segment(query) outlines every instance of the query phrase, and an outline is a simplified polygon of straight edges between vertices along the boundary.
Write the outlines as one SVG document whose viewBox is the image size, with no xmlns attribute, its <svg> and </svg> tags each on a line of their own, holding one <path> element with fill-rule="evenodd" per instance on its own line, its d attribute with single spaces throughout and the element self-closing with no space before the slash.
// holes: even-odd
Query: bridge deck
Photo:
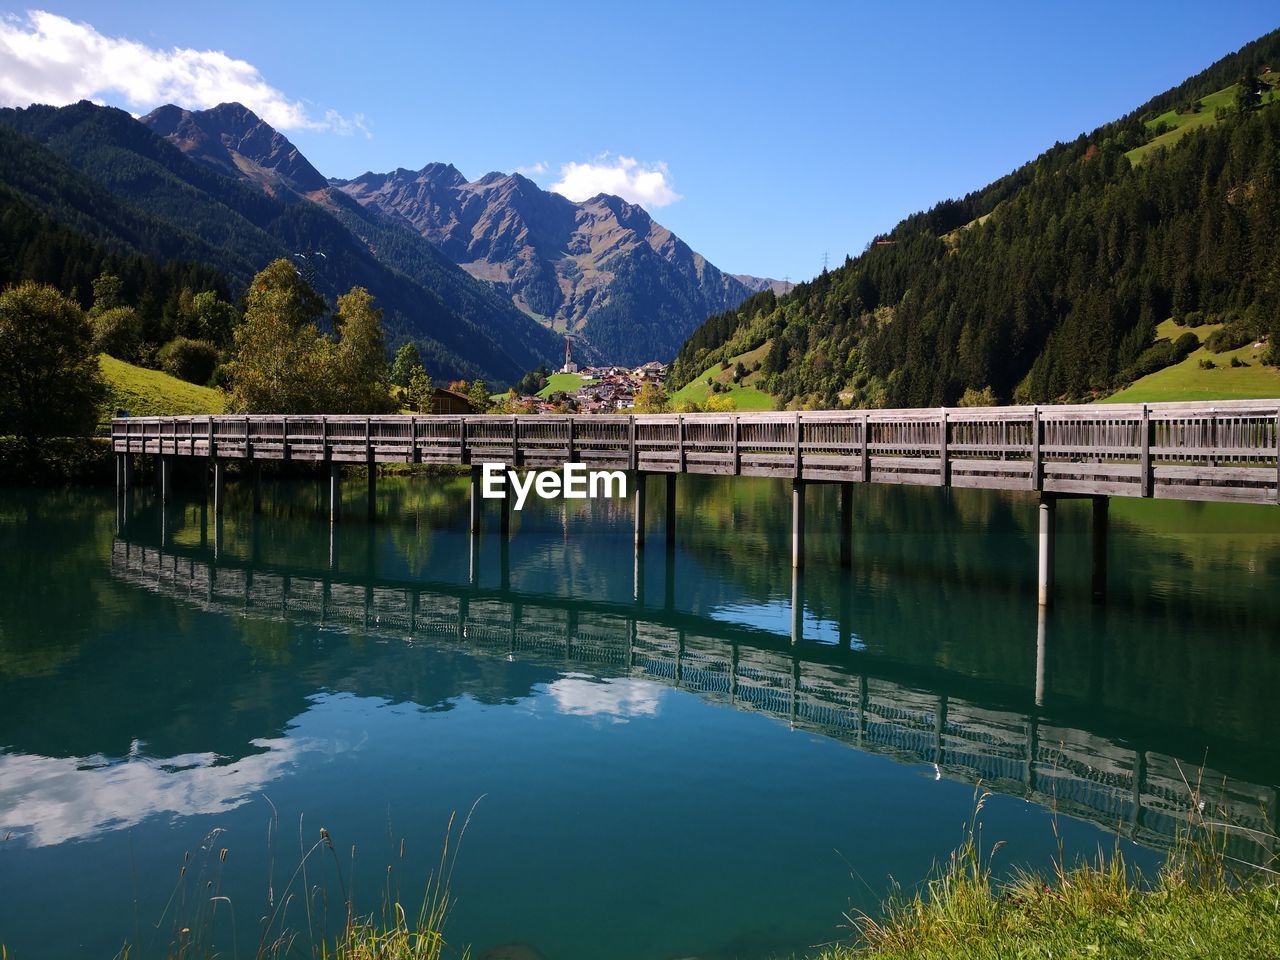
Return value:
<svg viewBox="0 0 1280 960">
<path fill-rule="evenodd" d="M 569 461 L 610 469 L 1024 490 L 1052 493 L 1280 503 L 1280 400 L 1123 405 L 920 409 L 784 413 L 549 416 L 199 416 L 114 419 L 112 441 L 117 453 L 239 459 L 317 461 L 336 463 L 500 463 L 519 468 L 557 467 Z"/>
</svg>

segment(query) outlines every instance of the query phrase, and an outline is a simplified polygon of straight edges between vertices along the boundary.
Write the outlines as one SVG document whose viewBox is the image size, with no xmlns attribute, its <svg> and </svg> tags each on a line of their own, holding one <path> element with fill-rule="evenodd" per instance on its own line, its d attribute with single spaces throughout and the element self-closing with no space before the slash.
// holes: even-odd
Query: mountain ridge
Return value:
<svg viewBox="0 0 1280 960">
<path fill-rule="evenodd" d="M 580 349 L 587 358 L 629 363 L 670 358 L 689 331 L 709 315 L 740 302 L 753 292 L 742 280 L 721 271 L 656 220 L 641 206 L 604 192 L 579 203 L 544 189 L 523 174 L 492 171 L 470 181 L 452 164 L 432 162 L 415 171 L 403 167 L 384 173 L 367 172 L 350 180 L 333 179 L 329 182 L 362 204 L 413 227 L 471 275 L 492 284 L 521 309 L 553 329 L 580 337 Z"/>
</svg>

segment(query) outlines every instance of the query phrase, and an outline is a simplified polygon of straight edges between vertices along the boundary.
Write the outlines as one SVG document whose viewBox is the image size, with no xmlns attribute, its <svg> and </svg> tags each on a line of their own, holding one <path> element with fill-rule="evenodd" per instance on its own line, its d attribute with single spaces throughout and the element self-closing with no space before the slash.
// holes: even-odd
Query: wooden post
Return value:
<svg viewBox="0 0 1280 960">
<path fill-rule="evenodd" d="M 1276 418 L 1275 426 L 1276 438 L 1276 479 L 1275 502 L 1280 506 L 1280 412 L 1278 412 Z"/>
<path fill-rule="evenodd" d="M 254 461 L 252 465 L 253 509 L 253 514 L 261 514 L 262 510 L 262 472 L 260 462 Z"/>
<path fill-rule="evenodd" d="M 940 486 L 947 487 L 950 483 L 948 448 L 948 412 L 945 408 L 941 410 L 939 426 L 940 430 L 939 449 L 940 471 Z"/>
<path fill-rule="evenodd" d="M 511 510 L 510 505 L 511 501 L 509 496 L 503 498 L 500 502 L 500 530 L 504 545 L 506 541 L 510 536 Z"/>
<path fill-rule="evenodd" d="M 225 495 L 225 464 L 220 458 L 213 461 L 214 467 L 213 494 L 214 504 L 215 526 L 217 518 L 222 517 Z"/>
<path fill-rule="evenodd" d="M 801 479 L 797 478 L 792 481 L 792 563 L 793 569 L 801 569 L 804 564 L 804 504 L 805 482 Z"/>
<path fill-rule="evenodd" d="M 1042 490 L 1043 476 L 1041 450 L 1041 430 L 1040 411 L 1038 406 L 1033 408 L 1032 433 L 1032 449 L 1031 490 Z"/>
<path fill-rule="evenodd" d="M 575 446 L 575 420 L 571 415 L 568 419 L 568 449 L 566 462 L 574 462 Z"/>
<path fill-rule="evenodd" d="M 478 534 L 480 530 L 481 506 L 481 471 L 479 467 L 473 466 L 470 472 L 470 503 L 469 532 L 474 535 Z"/>
<path fill-rule="evenodd" d="M 372 444 L 371 427 L 371 418 L 365 418 L 365 444 L 367 483 L 367 519 L 372 523 L 376 518 L 376 493 L 377 479 L 376 452 Z"/>
<path fill-rule="evenodd" d="M 741 428 L 740 417 L 735 414 L 732 420 L 732 471 L 733 475 L 739 475 L 741 470 L 740 436 Z"/>
<path fill-rule="evenodd" d="M 116 493 L 117 499 L 122 499 L 126 488 L 126 473 L 125 464 L 127 455 L 122 453 L 117 453 L 115 458 L 116 460 Z"/>
<path fill-rule="evenodd" d="M 666 541 L 668 545 L 674 545 L 676 538 L 676 483 L 677 475 L 669 472 L 666 476 Z"/>
<path fill-rule="evenodd" d="M 677 415 L 678 460 L 679 472 L 684 473 L 687 465 L 685 446 L 685 428 L 683 415 Z"/>
<path fill-rule="evenodd" d="M 629 416 L 629 463 L 631 471 L 638 471 L 639 467 L 638 457 L 637 436 L 637 426 L 634 414 Z"/>
<path fill-rule="evenodd" d="M 840 483 L 840 502 L 839 517 L 840 543 L 840 565 L 846 568 L 851 567 L 852 559 L 852 548 L 853 484 L 849 482 Z"/>
<path fill-rule="evenodd" d="M 1092 501 L 1091 574 L 1092 598 L 1096 603 L 1105 600 L 1107 589 L 1107 552 L 1109 498 L 1105 496 L 1093 496 Z"/>
<path fill-rule="evenodd" d="M 1144 403 L 1142 406 L 1140 447 L 1141 451 L 1140 458 L 1140 484 L 1141 496 L 1149 498 L 1152 494 L 1151 445 L 1151 428 L 1148 405 Z"/>
<path fill-rule="evenodd" d="M 514 469 L 518 467 L 519 461 L 519 417 L 513 414 L 512 419 L 512 438 L 511 461 L 511 468 Z"/>
<path fill-rule="evenodd" d="M 282 440 L 282 461 L 286 463 L 291 460 L 291 451 L 289 441 L 289 417 L 283 417 L 281 422 Z"/>
<path fill-rule="evenodd" d="M 862 447 L 862 462 L 861 481 L 868 484 L 871 480 L 871 466 L 870 433 L 871 425 L 868 413 L 864 410 L 861 416 L 862 436 L 863 440 Z"/>
<path fill-rule="evenodd" d="M 634 502 L 634 542 L 637 550 L 642 550 L 645 542 L 646 522 L 646 502 L 647 474 L 638 470 L 635 477 Z"/>
<path fill-rule="evenodd" d="M 330 522 L 337 523 L 340 519 L 341 498 L 340 483 L 340 465 L 335 461 L 329 460 L 329 490 Z"/>
<path fill-rule="evenodd" d="M 1051 601 L 1054 572 L 1055 527 L 1056 499 L 1051 495 L 1042 495 L 1039 503 L 1038 600 L 1040 606 L 1044 607 L 1049 605 Z"/>
<path fill-rule="evenodd" d="M 799 481 L 802 477 L 802 461 L 801 442 L 802 426 L 801 415 L 797 410 L 794 420 L 794 479 Z"/>
<path fill-rule="evenodd" d="M 410 417 L 410 439 L 411 443 L 410 460 L 413 464 L 421 464 L 421 451 L 418 444 L 417 431 L 417 425 L 418 421 L 416 417 Z"/>
</svg>

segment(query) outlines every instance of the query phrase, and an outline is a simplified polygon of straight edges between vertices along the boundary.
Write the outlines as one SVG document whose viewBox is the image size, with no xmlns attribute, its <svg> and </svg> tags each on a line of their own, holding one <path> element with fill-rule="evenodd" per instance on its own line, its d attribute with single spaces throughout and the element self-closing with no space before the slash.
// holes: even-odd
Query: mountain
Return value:
<svg viewBox="0 0 1280 960">
<path fill-rule="evenodd" d="M 175 258 L 203 263 L 222 273 L 233 292 L 241 289 L 270 260 L 312 250 L 325 254 L 311 259 L 316 287 L 330 299 L 357 284 L 371 290 L 384 310 L 390 345 L 414 339 L 430 371 L 437 376 L 484 377 L 495 383 L 509 382 L 540 362 L 555 359 L 555 339 L 433 251 L 421 249 L 399 254 L 406 265 L 419 265 L 416 277 L 374 255 L 369 244 L 321 204 L 301 201 L 297 190 L 311 184 L 327 194 L 328 187 L 294 148 L 242 108 L 237 131 L 235 110 L 221 111 L 207 130 L 170 110 L 162 114 L 183 137 L 187 153 L 122 111 L 83 102 L 62 108 L 42 107 L 0 111 L 9 149 L 0 153 L 0 180 L 20 190 L 23 199 L 38 212 L 118 249 L 166 261 Z M 252 173 L 231 175 L 241 148 L 258 147 Z M 430 246 L 410 237 L 419 248 Z"/>
<path fill-rule="evenodd" d="M 143 124 L 172 143 L 185 155 L 203 160 L 218 168 L 226 175 L 256 184 L 269 194 L 277 195 L 282 188 L 300 194 L 325 190 L 329 183 L 289 140 L 240 103 L 224 103 L 208 110 L 190 111 L 171 104 L 160 107 L 141 119 Z"/>
<path fill-rule="evenodd" d="M 977 400 L 1040 402 L 1094 399 L 1185 356 L 1202 335 L 1209 350 L 1227 350 L 1270 337 L 1270 360 L 1280 362 L 1280 75 L 1255 71 L 1280 62 L 1280 32 L 1275 30 L 1118 120 L 1047 150 L 1039 157 L 980 190 L 911 216 L 870 244 L 862 254 L 779 297 L 767 289 L 733 310 L 710 318 L 683 345 L 670 373 L 677 388 L 725 362 L 759 362 L 743 382 L 789 403 L 828 406 L 931 406 Z M 1175 319 L 1175 337 L 1156 341 L 1157 325 Z"/>
<path fill-rule="evenodd" d="M 140 122 L 188 157 L 203 162 L 219 172 L 287 204 L 306 200 L 329 213 L 381 264 L 409 278 L 439 298 L 447 308 L 473 324 L 527 370 L 556 360 L 564 349 L 560 341 L 486 284 L 471 277 L 415 230 L 358 203 L 326 180 L 289 140 L 241 104 L 230 103 L 195 112 L 168 104 L 143 117 Z M 490 378 L 509 383 L 518 374 Z"/>
<path fill-rule="evenodd" d="M 770 290 L 777 295 L 782 295 L 789 291 L 792 285 L 788 281 L 757 277 L 746 274 L 734 274 L 734 279 L 738 280 L 752 294 Z"/>
<path fill-rule="evenodd" d="M 491 173 L 471 182 L 451 164 L 432 163 L 416 171 L 402 169 L 331 182 L 349 197 L 418 232 L 472 276 L 489 283 L 523 311 L 555 330 L 568 332 L 579 339 L 578 353 L 585 358 L 629 364 L 671 357 L 691 331 L 710 315 L 735 307 L 753 291 L 742 279 L 723 273 L 638 206 L 604 193 L 579 204 L 544 189 L 520 174 Z"/>
</svg>

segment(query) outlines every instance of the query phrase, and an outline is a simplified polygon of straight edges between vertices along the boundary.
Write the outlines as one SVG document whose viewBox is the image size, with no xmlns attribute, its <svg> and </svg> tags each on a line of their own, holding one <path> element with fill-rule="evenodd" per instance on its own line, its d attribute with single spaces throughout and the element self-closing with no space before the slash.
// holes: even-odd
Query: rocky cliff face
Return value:
<svg viewBox="0 0 1280 960">
<path fill-rule="evenodd" d="M 719 270 L 640 207 L 604 193 L 579 204 L 546 190 L 519 174 L 492 173 L 470 182 L 452 165 L 433 163 L 417 171 L 402 169 L 333 183 L 350 197 L 414 228 L 471 275 L 495 286 L 517 306 L 553 329 L 576 335 L 587 358 L 628 364 L 672 357 L 689 333 L 708 316 L 734 307 L 753 291 L 740 280 Z"/>
<path fill-rule="evenodd" d="M 282 190 L 303 194 L 326 190 L 328 182 L 289 140 L 247 108 L 237 103 L 224 103 L 208 110 L 191 111 L 167 104 L 142 118 L 142 123 L 177 146 L 184 154 L 211 163 L 227 175 L 254 182 L 273 195 L 280 195 Z"/>
</svg>

